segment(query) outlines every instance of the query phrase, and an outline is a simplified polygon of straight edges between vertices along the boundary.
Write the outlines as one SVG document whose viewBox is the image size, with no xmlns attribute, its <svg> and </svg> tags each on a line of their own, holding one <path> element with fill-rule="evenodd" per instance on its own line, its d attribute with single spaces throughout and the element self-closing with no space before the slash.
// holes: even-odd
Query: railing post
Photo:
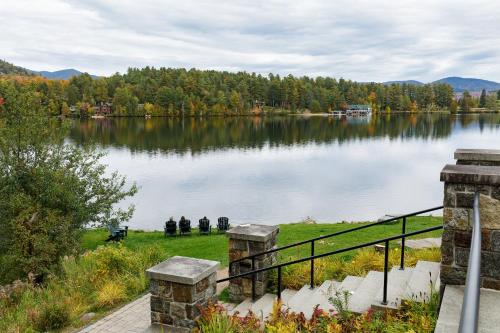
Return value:
<svg viewBox="0 0 500 333">
<path fill-rule="evenodd" d="M 313 289 L 314 287 L 314 259 L 311 259 L 310 268 L 310 288 Z M 313 239 L 311 242 L 311 257 L 314 257 L 315 253 L 315 247 L 314 249 L 315 243 Z"/>
<path fill-rule="evenodd" d="M 280 302 L 281 298 L 281 287 L 282 289 L 281 280 L 281 266 L 280 266 L 276 269 L 278 269 L 278 274 L 277 281 L 278 279 L 277 290 L 277 297 Z"/>
<path fill-rule="evenodd" d="M 256 273 L 253 273 L 252 276 L 252 301 L 255 301 L 256 299 Z M 256 270 L 255 269 L 255 257 L 252 257 L 252 271 Z"/>
<path fill-rule="evenodd" d="M 405 265 L 404 264 L 405 246 L 405 237 L 402 237 L 401 244 L 401 255 L 400 270 L 404 270 Z M 402 234 L 405 234 L 406 232 L 406 217 L 403 217 L 402 226 Z"/>
<path fill-rule="evenodd" d="M 387 297 L 388 271 L 388 267 L 389 247 L 389 241 L 385 241 L 384 258 L 384 279 L 383 292 L 383 296 L 382 305 L 387 305 Z"/>
</svg>

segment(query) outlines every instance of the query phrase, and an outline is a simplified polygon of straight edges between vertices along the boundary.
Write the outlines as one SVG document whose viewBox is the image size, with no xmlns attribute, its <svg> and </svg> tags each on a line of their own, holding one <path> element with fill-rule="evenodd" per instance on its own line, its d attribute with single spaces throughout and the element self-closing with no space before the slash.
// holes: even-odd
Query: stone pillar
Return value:
<svg viewBox="0 0 500 333">
<path fill-rule="evenodd" d="M 206 306 L 209 301 L 216 301 L 216 275 L 219 264 L 218 262 L 178 256 L 175 256 L 147 270 L 146 273 L 150 280 L 151 304 L 151 322 L 153 326 L 159 325 L 164 328 L 166 332 L 190 332 L 195 326 L 195 321 L 199 315 L 199 306 Z"/>
<path fill-rule="evenodd" d="M 271 226 L 251 224 L 240 225 L 231 229 L 226 233 L 229 238 L 229 258 L 230 262 L 250 255 L 266 251 L 276 247 L 276 239 L 280 229 L 276 226 Z M 229 289 L 230 297 L 231 301 L 236 302 L 241 301 L 252 296 L 252 275 L 246 277 L 230 280 Z M 255 288 L 257 297 L 264 295 L 267 287 L 270 271 L 256 274 L 256 283 Z M 276 253 L 271 253 L 256 258 L 255 263 L 255 269 L 267 267 L 276 263 Z M 245 260 L 240 262 L 233 264 L 231 268 L 231 274 L 235 275 L 246 272 L 251 271 L 252 264 L 252 260 Z"/>
<path fill-rule="evenodd" d="M 500 150 L 482 149 L 457 149 L 454 154 L 454 156 L 457 161 L 457 165 L 471 165 L 494 166 L 500 166 Z"/>
<path fill-rule="evenodd" d="M 483 287 L 500 290 L 500 166 L 491 166 L 490 162 L 496 160 L 496 156 L 489 157 L 484 150 L 477 152 L 468 150 L 466 155 L 462 154 L 463 150 L 457 150 L 455 155 L 460 161 L 460 165 L 446 165 L 441 173 L 441 179 L 444 183 L 444 206 L 443 215 L 444 229 L 442 239 L 441 281 L 445 284 L 465 284 L 472 230 L 474 191 L 480 191 L 480 211 L 482 242 L 482 256 L 481 279 Z M 489 166 L 480 165 L 486 161 Z"/>
</svg>

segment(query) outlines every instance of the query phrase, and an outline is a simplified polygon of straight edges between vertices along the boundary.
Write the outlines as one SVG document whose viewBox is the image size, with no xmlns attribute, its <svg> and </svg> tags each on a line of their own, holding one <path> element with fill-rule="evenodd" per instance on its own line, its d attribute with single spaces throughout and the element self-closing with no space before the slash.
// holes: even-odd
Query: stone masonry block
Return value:
<svg viewBox="0 0 500 333">
<path fill-rule="evenodd" d="M 491 196 L 493 199 L 500 200 L 500 187 L 494 187 L 491 192 Z"/>
<path fill-rule="evenodd" d="M 456 207 L 463 208 L 473 208 L 474 198 L 474 194 L 472 193 L 456 193 Z"/>
<path fill-rule="evenodd" d="M 482 275 L 488 277 L 494 278 L 495 279 L 500 280 L 500 253 L 496 252 L 491 252 L 483 251 L 481 261 L 482 259 L 481 265 Z"/>
<path fill-rule="evenodd" d="M 479 200 L 480 212 L 481 227 L 487 229 L 500 230 L 500 200 L 495 199 L 485 195 L 481 195 Z"/>
<path fill-rule="evenodd" d="M 491 289 L 500 290 L 500 279 L 493 279 L 485 277 L 485 278 L 482 279 L 482 287 Z"/>
<path fill-rule="evenodd" d="M 468 230 L 471 224 L 470 221 L 470 210 L 465 208 L 449 208 L 445 207 L 443 210 L 443 216 L 445 227 L 460 230 Z"/>
<path fill-rule="evenodd" d="M 454 261 L 454 248 L 452 243 L 450 242 L 442 242 L 441 249 L 441 260 L 442 264 L 448 265 L 452 265 Z"/>
<path fill-rule="evenodd" d="M 467 270 L 466 268 L 462 267 L 456 267 L 448 265 L 441 265 L 441 269 L 440 278 L 442 283 L 446 284 L 459 285 L 464 284 L 466 278 Z"/>
<path fill-rule="evenodd" d="M 456 231 L 454 234 L 454 246 L 456 246 L 466 248 L 470 248 L 472 233 L 471 231 Z M 484 228 L 481 232 L 481 246 L 482 250 L 488 251 L 491 249 L 490 232 L 489 230 L 485 229 Z"/>
<path fill-rule="evenodd" d="M 491 250 L 496 252 L 500 252 L 500 231 L 492 231 L 491 234 Z"/>
</svg>

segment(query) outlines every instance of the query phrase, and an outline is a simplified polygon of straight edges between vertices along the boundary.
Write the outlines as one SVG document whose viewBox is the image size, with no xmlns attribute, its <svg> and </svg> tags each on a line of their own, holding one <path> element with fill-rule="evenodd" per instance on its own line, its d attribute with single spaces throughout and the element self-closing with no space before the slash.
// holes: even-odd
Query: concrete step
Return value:
<svg viewBox="0 0 500 333">
<path fill-rule="evenodd" d="M 317 289 L 317 288 L 312 289 L 311 290 L 310 285 L 305 285 L 289 300 L 287 304 L 291 311 L 296 312 L 300 312 L 299 309 L 301 309 L 304 303 L 311 299 L 312 295 L 314 294 Z"/>
<path fill-rule="evenodd" d="M 464 287 L 462 286 L 447 285 L 445 288 L 440 311 L 436 327 L 434 333 L 457 333 L 459 324 L 463 299 Z M 478 332 L 483 333 L 492 333 L 499 332 L 500 324 L 500 317 L 499 313 L 500 305 L 500 291 L 482 288 L 480 292 L 480 306 L 478 328 Z"/>
<path fill-rule="evenodd" d="M 363 277 L 353 276 L 347 276 L 342 282 L 338 290 L 349 291 L 351 295 L 352 295 L 364 279 Z"/>
<path fill-rule="evenodd" d="M 273 310 L 274 305 L 277 300 L 277 296 L 276 295 L 272 301 L 265 304 L 259 309 L 258 308 L 259 312 L 258 315 L 261 320 L 265 319 Z M 281 296 L 281 301 L 283 305 L 281 306 L 287 306 L 289 300 L 298 292 L 290 289 L 286 289 L 282 291 Z"/>
<path fill-rule="evenodd" d="M 271 312 L 273 308 L 274 303 L 277 299 L 277 296 L 273 294 L 266 294 L 254 302 L 252 302 L 250 298 L 247 299 L 242 302 L 231 311 L 227 311 L 231 315 L 238 312 L 240 317 L 245 317 L 248 313 L 248 311 L 252 311 L 258 318 L 263 319 L 267 317 Z M 287 305 L 289 301 L 298 291 L 287 289 L 282 292 L 281 296 L 283 305 Z"/>
<path fill-rule="evenodd" d="M 316 288 L 315 292 L 311 295 L 309 299 L 305 299 L 299 306 L 291 309 L 292 311 L 297 313 L 302 312 L 307 319 L 310 319 L 312 316 L 314 308 L 318 305 L 318 307 L 328 312 L 331 307 L 329 303 L 329 298 L 335 294 L 335 290 L 340 286 L 339 282 L 332 280 L 326 280 L 320 287 Z"/>
<path fill-rule="evenodd" d="M 431 294 L 431 285 L 434 287 L 434 292 L 439 290 L 439 286 L 436 284 L 439 283 L 438 277 L 440 270 L 440 263 L 436 262 L 423 261 L 419 261 L 413 270 L 413 272 L 408 282 L 407 286 L 402 294 L 402 298 L 405 299 L 412 300 L 420 302 L 425 301 L 429 301 Z"/>
<path fill-rule="evenodd" d="M 400 270 L 399 267 L 394 267 L 390 270 L 388 274 L 387 301 L 387 305 L 382 305 L 383 295 L 383 279 L 379 290 L 378 291 L 375 296 L 374 302 L 372 304 L 372 308 L 381 310 L 390 309 L 398 309 L 401 304 L 402 296 L 404 292 L 408 286 L 409 281 L 413 271 L 413 268 L 407 268 L 403 270 Z"/>
<path fill-rule="evenodd" d="M 370 271 L 356 289 L 351 296 L 348 303 L 348 308 L 353 312 L 358 313 L 362 313 L 368 310 L 373 302 L 378 291 L 382 288 L 383 284 L 383 273 L 375 271 Z"/>
<path fill-rule="evenodd" d="M 340 289 L 341 283 L 337 281 L 332 280 L 330 281 L 326 281 L 318 290 L 313 297 L 318 299 L 319 301 L 315 301 L 313 305 L 319 304 L 319 308 L 327 312 L 335 310 L 330 302 L 330 297 L 335 297 L 335 293 Z M 330 282 L 329 285 L 325 283 Z M 309 316 L 305 318 L 310 318 Z M 312 317 L 312 310 L 311 315 Z"/>
</svg>

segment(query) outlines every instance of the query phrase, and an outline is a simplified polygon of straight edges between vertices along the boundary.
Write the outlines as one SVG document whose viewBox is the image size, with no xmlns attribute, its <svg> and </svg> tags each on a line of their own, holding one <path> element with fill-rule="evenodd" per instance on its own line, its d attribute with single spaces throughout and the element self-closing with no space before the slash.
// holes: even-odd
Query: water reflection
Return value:
<svg viewBox="0 0 500 333">
<path fill-rule="evenodd" d="M 163 118 L 153 119 L 106 119 L 75 122 L 70 139 L 81 144 L 95 140 L 109 152 L 105 162 L 142 186 L 139 194 L 132 200 L 138 208 L 131 226 L 137 228 L 160 229 L 163 221 L 170 216 L 186 215 L 195 221 L 205 215 L 215 220 L 216 216 L 227 215 L 236 223 L 262 223 L 271 224 L 293 222 L 309 216 L 323 222 L 346 220 L 369 220 L 387 213 L 406 212 L 439 205 L 442 199 L 442 185 L 439 181 L 439 173 L 444 164 L 453 162 L 453 150 L 459 147 L 499 148 L 500 115 L 473 115 L 453 117 L 445 114 L 426 115 L 395 115 L 365 119 L 342 119 L 327 117 L 234 118 L 182 119 Z"/>
</svg>

